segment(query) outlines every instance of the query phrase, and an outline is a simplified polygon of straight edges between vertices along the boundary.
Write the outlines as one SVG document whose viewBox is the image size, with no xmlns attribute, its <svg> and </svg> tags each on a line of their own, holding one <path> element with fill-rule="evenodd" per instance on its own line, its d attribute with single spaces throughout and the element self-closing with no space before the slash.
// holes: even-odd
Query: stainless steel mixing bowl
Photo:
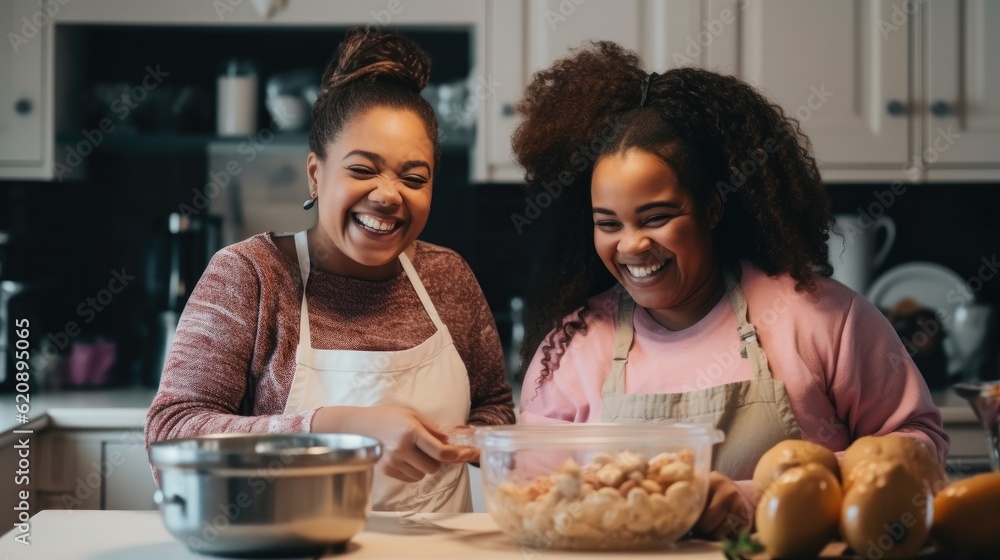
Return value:
<svg viewBox="0 0 1000 560">
<path fill-rule="evenodd" d="M 354 434 L 225 434 L 157 442 L 150 446 L 150 460 L 160 474 L 161 486 L 156 498 L 168 531 L 195 552 L 221 556 L 316 556 L 330 550 L 343 550 L 349 540 L 363 529 L 370 511 L 373 468 L 381 453 L 381 445 L 376 439 Z"/>
</svg>

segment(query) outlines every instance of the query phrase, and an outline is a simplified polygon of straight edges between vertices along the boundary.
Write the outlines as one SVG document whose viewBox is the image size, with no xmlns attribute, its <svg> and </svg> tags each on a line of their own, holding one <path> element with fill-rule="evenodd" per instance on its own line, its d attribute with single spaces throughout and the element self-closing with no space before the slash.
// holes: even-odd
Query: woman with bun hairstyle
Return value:
<svg viewBox="0 0 1000 560">
<path fill-rule="evenodd" d="M 517 109 L 524 118 L 514 133 L 513 149 L 533 193 L 557 192 L 551 207 L 550 251 L 531 306 L 538 320 L 523 350 L 522 422 L 647 422 L 674 421 L 712 423 L 727 434 L 715 451 L 709 499 L 697 529 L 718 536 L 736 532 L 750 524 L 759 494 L 750 480 L 759 457 L 781 440 L 802 438 L 841 452 L 859 436 L 900 433 L 928 445 L 943 462 L 949 441 L 927 387 L 891 325 L 867 299 L 833 280 L 826 243 L 832 222 L 829 199 L 807 141 L 796 122 L 748 85 L 735 78 L 689 67 L 647 74 L 636 55 L 611 42 L 598 42 L 536 73 Z"/>
<path fill-rule="evenodd" d="M 376 32 L 369 29 L 351 29 L 324 74 L 319 97 L 314 107 L 308 159 L 309 198 L 303 206 L 318 213 L 316 227 L 294 234 L 263 233 L 221 250 L 214 256 L 185 306 L 146 425 L 146 442 L 218 433 L 352 432 L 374 437 L 383 443 L 383 455 L 375 474 L 373 505 L 376 510 L 471 512 L 467 462 L 479 460 L 475 449 L 449 444 L 446 433 L 461 426 L 510 424 L 514 422 L 513 404 L 496 327 L 482 291 L 465 261 L 453 251 L 417 240 L 428 219 L 434 175 L 439 157 L 438 124 L 432 108 L 419 94 L 429 79 L 430 59 L 414 42 L 394 32 Z"/>
</svg>

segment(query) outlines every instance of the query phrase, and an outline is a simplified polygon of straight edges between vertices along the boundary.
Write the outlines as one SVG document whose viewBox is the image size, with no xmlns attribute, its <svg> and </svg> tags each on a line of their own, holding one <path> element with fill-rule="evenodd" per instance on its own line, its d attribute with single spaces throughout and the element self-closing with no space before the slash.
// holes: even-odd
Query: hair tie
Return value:
<svg viewBox="0 0 1000 560">
<path fill-rule="evenodd" d="M 653 79 L 654 79 L 658 76 L 658 72 L 652 72 L 647 75 L 641 84 L 641 97 L 640 101 L 639 108 L 643 108 L 645 105 L 650 85 Z"/>
</svg>

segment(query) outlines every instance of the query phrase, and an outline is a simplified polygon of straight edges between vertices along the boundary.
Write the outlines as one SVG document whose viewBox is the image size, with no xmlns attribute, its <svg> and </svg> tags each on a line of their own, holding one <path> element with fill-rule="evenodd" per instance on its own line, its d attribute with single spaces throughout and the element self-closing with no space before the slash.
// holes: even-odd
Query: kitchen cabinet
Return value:
<svg viewBox="0 0 1000 560">
<path fill-rule="evenodd" d="M 490 95 L 490 83 L 485 73 L 486 0 L 358 0 L 334 3 L 322 0 L 253 1 L 247 0 L 176 0 L 169 2 L 154 0 L 75 0 L 71 2 L 46 2 L 47 9 L 58 12 L 54 19 L 44 15 L 37 1 L 17 0 L 0 4 L 0 20 L 15 22 L 23 20 L 43 22 L 37 28 L 24 24 L 34 34 L 15 52 L 4 50 L 0 55 L 0 76 L 5 84 L 0 90 L 0 179 L 58 179 L 79 177 L 77 167 L 55 169 L 53 153 L 63 153 L 68 147 L 56 147 L 57 139 L 67 137 L 75 144 L 82 128 L 92 128 L 94 123 L 79 123 L 78 116 L 62 111 L 72 105 L 78 90 L 74 81 L 82 64 L 74 64 L 73 57 L 80 56 L 72 29 L 90 25 L 126 25 L 168 27 L 191 26 L 217 28 L 250 27 L 318 27 L 343 28 L 357 25 L 388 26 L 402 29 L 441 30 L 468 29 L 473 56 L 469 85 L 473 95 L 462 110 L 476 113 L 476 123 L 484 122 L 486 105 L 481 101 Z M 485 126 L 477 126 L 475 142 L 470 145 L 472 176 L 478 180 L 487 180 Z M 331 40 L 331 50 L 337 41 Z"/>
<path fill-rule="evenodd" d="M 32 515 L 41 509 L 36 506 L 36 475 L 38 462 L 37 439 L 34 435 L 7 433 L 0 435 L 0 463 L 9 475 L 0 486 L 0 500 L 9 506 L 0 509 L 0 521 L 5 531 L 9 531 L 15 524 L 20 523 L 23 512 Z M 28 438 L 27 446 L 22 445 L 19 441 Z M 27 461 L 27 469 L 23 469 L 22 458 Z M 23 499 L 23 492 L 27 492 L 27 500 Z M 23 427 L 31 430 L 31 425 Z"/>
<path fill-rule="evenodd" d="M 568 55 L 570 48 L 578 47 L 591 40 L 610 40 L 638 53 L 649 70 L 661 71 L 681 65 L 682 60 L 670 57 L 668 53 L 684 51 L 685 38 L 697 34 L 699 13 L 697 0 L 622 0 L 618 1 L 552 0 L 489 0 L 488 5 L 487 48 L 487 71 L 497 82 L 495 90 L 487 100 L 486 127 L 488 131 L 486 153 L 489 177 L 494 180 L 523 181 L 523 173 L 512 160 L 511 137 L 517 122 L 514 107 L 535 72 Z"/>
<path fill-rule="evenodd" d="M 1000 40 L 985 32 L 991 23 L 1000 23 L 1000 7 L 983 1 L 916 2 L 899 0 L 861 0 L 854 2 L 831 2 L 820 0 L 779 0 L 764 2 L 709 0 L 703 5 L 710 19 L 725 9 L 737 14 L 734 22 L 712 35 L 703 66 L 736 75 L 760 88 L 800 121 L 811 142 L 826 180 L 895 180 L 1000 179 L 1000 102 L 995 94 L 1000 87 L 998 64 Z"/>
<path fill-rule="evenodd" d="M 51 58 L 51 17 L 37 2 L 26 0 L 9 0 L 0 3 L 0 21 L 4 22 L 6 45 L 0 51 L 0 97 L 0 179 L 14 178 L 41 179 L 50 177 L 52 156 L 51 111 L 51 76 L 47 65 Z M 49 10 L 57 10 L 58 3 L 53 3 Z"/>
<path fill-rule="evenodd" d="M 926 60 L 920 82 L 926 107 L 920 133 L 923 137 L 924 154 L 929 180 L 1000 178 L 1000 103 L 1000 36 L 993 31 L 1000 25 L 1000 3 L 983 0 L 936 0 L 922 5 L 927 16 L 922 36 Z"/>
<path fill-rule="evenodd" d="M 38 509 L 104 509 L 143 510 L 154 509 L 153 495 L 155 488 L 147 457 L 142 430 L 81 430 L 51 429 L 40 435 L 39 457 L 41 470 L 37 484 Z"/>
</svg>

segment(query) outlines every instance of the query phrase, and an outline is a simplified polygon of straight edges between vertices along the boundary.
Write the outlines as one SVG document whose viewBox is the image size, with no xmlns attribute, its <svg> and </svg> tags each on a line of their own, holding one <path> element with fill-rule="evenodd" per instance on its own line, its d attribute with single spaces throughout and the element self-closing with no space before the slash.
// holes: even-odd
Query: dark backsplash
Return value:
<svg viewBox="0 0 1000 560">
<path fill-rule="evenodd" d="M 102 158 L 96 154 L 86 182 L 74 184 L 18 182 L 0 183 L 0 230 L 12 234 L 4 276 L 37 287 L 12 310 L 35 318 L 33 334 L 39 344 L 50 334 L 58 335 L 71 320 L 81 328 L 79 340 L 110 339 L 118 342 L 119 360 L 111 385 L 156 384 L 143 351 L 148 345 L 149 324 L 158 309 L 150 302 L 148 254 L 165 233 L 167 215 L 189 196 L 191 187 L 204 184 L 205 159 L 198 157 L 171 159 L 159 157 Z M 531 281 L 531 270 L 539 258 L 541 228 L 517 233 L 510 214 L 524 212 L 526 198 L 518 184 L 469 184 L 461 178 L 467 176 L 467 160 L 452 154 L 442 164 L 456 173 L 438 176 L 430 220 L 422 239 L 455 249 L 470 263 L 495 314 L 505 345 L 510 338 L 509 304 L 512 297 L 526 294 Z M 830 187 L 836 213 L 878 213 L 881 206 L 896 222 L 899 234 L 891 253 L 875 276 L 906 261 L 921 260 L 939 263 L 970 279 L 976 277 L 985 262 L 995 262 L 1000 244 L 1000 222 L 994 216 L 1000 208 L 1000 184 L 911 185 L 886 208 L 879 197 L 889 185 L 834 185 Z M 89 313 L 88 298 L 94 298 L 120 273 L 136 277 L 98 313 Z M 1000 305 L 1000 283 L 984 279 L 977 300 Z"/>
</svg>

